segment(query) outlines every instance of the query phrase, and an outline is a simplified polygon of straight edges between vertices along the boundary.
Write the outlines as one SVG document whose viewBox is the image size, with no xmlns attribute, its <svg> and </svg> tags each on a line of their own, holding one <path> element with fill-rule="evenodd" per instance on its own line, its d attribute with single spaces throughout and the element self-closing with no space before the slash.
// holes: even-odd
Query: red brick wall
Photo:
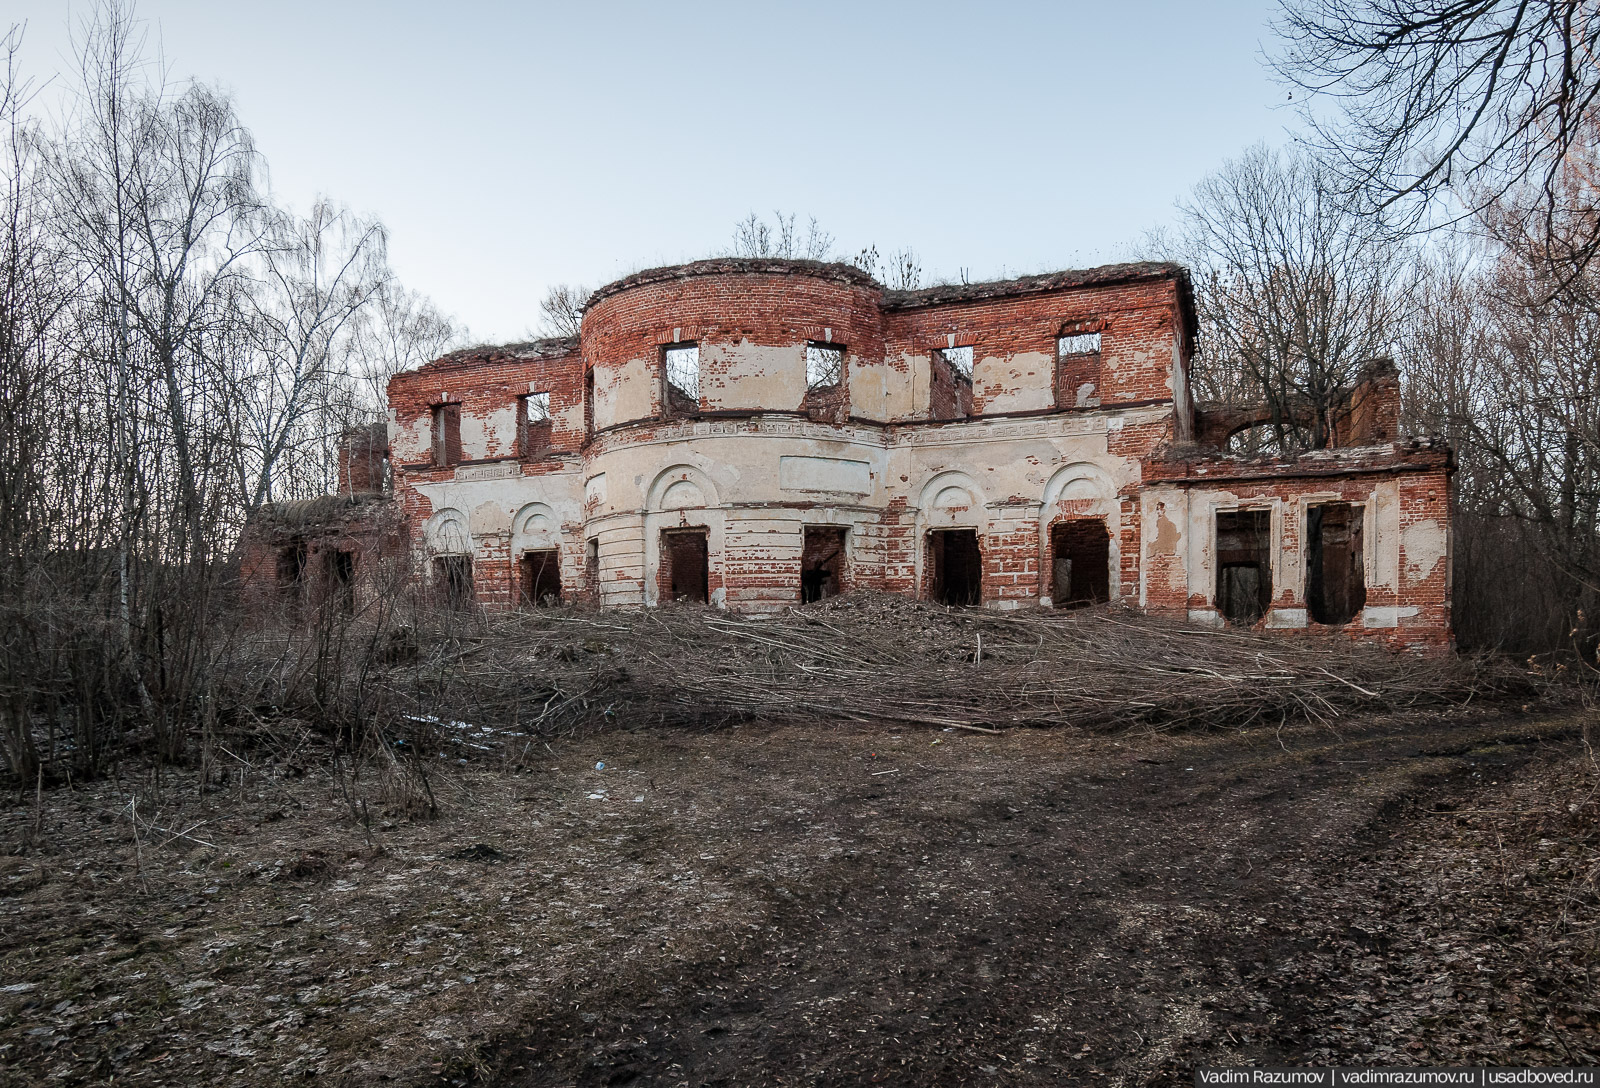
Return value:
<svg viewBox="0 0 1600 1088">
<path fill-rule="evenodd" d="M 583 444 L 583 370 L 577 345 L 546 341 L 538 351 L 510 347 L 471 350 L 446 356 L 417 370 L 395 375 L 388 387 L 389 405 L 398 426 L 409 429 L 420 421 L 430 421 L 432 406 L 446 402 L 461 404 L 462 417 L 480 419 L 516 409 L 517 398 L 534 390 L 550 392 L 551 426 L 546 454 L 576 453 Z M 466 462 L 519 456 L 514 425 L 500 435 L 490 436 L 487 448 L 474 448 L 470 441 L 461 452 Z M 426 459 L 412 458 L 409 465 L 427 464 Z"/>
<path fill-rule="evenodd" d="M 975 359 L 1005 358 L 1024 353 L 1044 353 L 1051 360 L 1039 377 L 1042 390 L 1054 390 L 1057 337 L 1065 326 L 1102 329 L 1102 344 L 1096 393 L 1103 405 L 1171 400 L 1173 395 L 1170 381 L 1179 297 L 1175 280 L 1157 279 L 1117 285 L 1070 287 L 1038 294 L 926 305 L 891 304 L 885 314 L 884 345 L 891 358 L 903 354 L 921 356 L 950 345 L 973 345 Z M 972 415 L 984 415 L 990 400 L 1007 391 L 979 383 L 973 389 Z"/>
<path fill-rule="evenodd" d="M 660 351 L 669 343 L 695 341 L 701 345 L 702 390 L 721 377 L 706 345 L 747 343 L 767 347 L 793 347 L 800 352 L 808 340 L 845 345 L 849 357 L 875 362 L 883 357 L 878 287 L 811 275 L 732 271 L 663 279 L 620 290 L 601 298 L 589 308 L 583 320 L 582 353 L 599 372 L 618 372 L 631 361 L 645 358 L 651 366 L 651 418 L 663 415 Z M 739 405 L 744 408 L 800 412 L 804 398 L 803 383 L 792 404 Z M 848 364 L 839 395 L 847 403 Z"/>
</svg>

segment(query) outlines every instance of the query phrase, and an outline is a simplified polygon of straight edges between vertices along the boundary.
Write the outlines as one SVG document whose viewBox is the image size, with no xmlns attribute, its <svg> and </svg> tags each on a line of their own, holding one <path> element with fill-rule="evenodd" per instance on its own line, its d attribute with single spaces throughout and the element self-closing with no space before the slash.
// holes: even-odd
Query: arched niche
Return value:
<svg viewBox="0 0 1600 1088">
<path fill-rule="evenodd" d="M 715 507 L 719 500 L 715 489 L 706 474 L 694 466 L 679 464 L 663 470 L 652 483 L 647 494 L 647 510 L 654 512 Z"/>
<path fill-rule="evenodd" d="M 425 542 L 430 553 L 438 555 L 454 555 L 470 554 L 472 547 L 468 519 L 465 513 L 455 507 L 438 510 L 427 522 L 424 531 Z"/>
<path fill-rule="evenodd" d="M 1085 500 L 1095 503 L 1115 503 L 1117 488 L 1107 473 L 1097 465 L 1089 462 L 1077 462 L 1060 467 L 1047 482 L 1042 497 L 1044 505 L 1048 509 L 1061 502 L 1071 502 L 1075 504 Z"/>
<path fill-rule="evenodd" d="M 524 551 L 559 547 L 560 540 L 560 524 L 552 508 L 543 502 L 532 502 L 524 505 L 516 513 L 513 519 L 513 554 L 519 554 Z"/>
<path fill-rule="evenodd" d="M 959 527 L 985 528 L 988 520 L 986 503 L 982 490 L 968 474 L 957 471 L 947 471 L 935 475 L 926 482 L 920 492 L 918 503 L 919 515 L 924 529 Z"/>
</svg>

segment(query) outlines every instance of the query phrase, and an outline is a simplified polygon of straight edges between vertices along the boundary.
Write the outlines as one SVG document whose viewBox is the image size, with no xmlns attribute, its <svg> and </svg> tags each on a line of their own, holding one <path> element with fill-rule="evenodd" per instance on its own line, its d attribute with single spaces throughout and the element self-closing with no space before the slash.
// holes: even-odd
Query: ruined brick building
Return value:
<svg viewBox="0 0 1600 1088">
<path fill-rule="evenodd" d="M 1449 643 L 1450 453 L 1441 443 L 1398 433 L 1398 382 L 1391 365 L 1373 365 L 1336 417 L 1334 448 L 1288 457 L 1244 457 L 1224 451 L 1228 437 L 1263 420 L 1249 411 L 1196 408 L 1187 380 L 1196 322 L 1187 274 L 1176 264 L 1128 264 L 985 283 L 893 292 L 850 265 L 767 259 L 719 259 L 641 272 L 601 288 L 587 305 L 579 338 L 461 351 L 394 378 L 390 385 L 389 474 L 421 577 L 444 598 L 504 607 L 585 596 L 611 606 L 647 606 L 684 597 L 742 611 L 775 610 L 858 586 L 996 608 L 1119 601 L 1205 623 L 1292 629 L 1334 625 L 1411 646 Z"/>
</svg>

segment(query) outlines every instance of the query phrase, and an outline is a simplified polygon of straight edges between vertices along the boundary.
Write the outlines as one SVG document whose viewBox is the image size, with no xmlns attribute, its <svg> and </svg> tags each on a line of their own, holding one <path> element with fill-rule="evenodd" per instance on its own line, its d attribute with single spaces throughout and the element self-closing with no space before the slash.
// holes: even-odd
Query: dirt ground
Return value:
<svg viewBox="0 0 1600 1088">
<path fill-rule="evenodd" d="M 620 733 L 557 742 L 521 770 L 478 748 L 439 764 L 431 783 L 441 814 L 418 820 L 391 806 L 371 778 L 340 787 L 316 750 L 253 757 L 224 786 L 199 793 L 193 775 L 91 783 L 8 801 L 0 829 L 13 854 L 0 859 L 0 1084 L 763 1085 L 1190 1084 L 1196 1063 L 1600 1064 L 1597 767 L 1581 736 L 1583 718 L 1488 709 L 1229 733 L 1112 738 L 1060 731 L 965 732 L 816 728 Z"/>
</svg>

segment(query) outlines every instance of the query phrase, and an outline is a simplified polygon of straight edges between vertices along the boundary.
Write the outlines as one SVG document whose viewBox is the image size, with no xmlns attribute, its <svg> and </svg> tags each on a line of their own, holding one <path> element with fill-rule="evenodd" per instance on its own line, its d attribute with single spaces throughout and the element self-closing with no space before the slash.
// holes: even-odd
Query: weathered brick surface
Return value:
<svg viewBox="0 0 1600 1088">
<path fill-rule="evenodd" d="M 518 600 L 517 561 L 525 550 L 559 549 L 563 593 L 621 607 L 653 604 L 662 597 L 661 531 L 686 525 L 706 528 L 712 603 L 757 612 L 797 603 L 806 526 L 846 530 L 845 584 L 905 593 L 928 592 L 930 530 L 969 527 L 979 535 L 983 604 L 1003 609 L 1049 600 L 1050 527 L 1063 520 L 1102 519 L 1109 530 L 1112 598 L 1207 621 L 1216 614 L 1203 532 L 1215 509 L 1244 505 L 1275 510 L 1274 625 L 1293 630 L 1304 605 L 1302 523 L 1307 502 L 1343 500 L 1371 509 L 1369 607 L 1352 630 L 1410 646 L 1448 643 L 1448 450 L 1424 445 L 1377 445 L 1283 462 L 1247 461 L 1180 444 L 1197 432 L 1185 374 L 1194 322 L 1186 274 L 1171 265 L 1133 265 L 915 292 L 890 292 L 849 266 L 732 258 L 640 273 L 602 289 L 588 306 L 580 339 L 461 351 L 392 381 L 390 454 L 406 542 L 425 578 L 433 554 L 470 554 L 479 602 L 501 608 Z M 1374 442 L 1392 439 L 1391 386 L 1379 382 L 1351 401 L 1348 430 Z M 699 346 L 699 398 L 667 403 L 662 349 L 691 342 Z M 807 341 L 845 345 L 846 370 L 837 390 L 808 394 L 804 378 Z M 462 464 L 435 465 L 430 431 L 434 408 L 460 404 Z M 548 392 L 551 421 L 534 440 L 519 425 L 517 397 Z M 973 348 L 971 385 L 939 371 L 938 348 Z M 1100 332 L 1100 353 L 1057 357 L 1058 336 Z"/>
</svg>

